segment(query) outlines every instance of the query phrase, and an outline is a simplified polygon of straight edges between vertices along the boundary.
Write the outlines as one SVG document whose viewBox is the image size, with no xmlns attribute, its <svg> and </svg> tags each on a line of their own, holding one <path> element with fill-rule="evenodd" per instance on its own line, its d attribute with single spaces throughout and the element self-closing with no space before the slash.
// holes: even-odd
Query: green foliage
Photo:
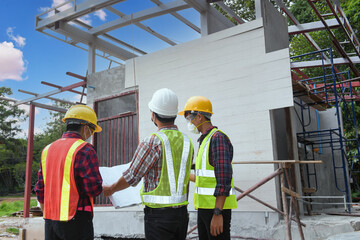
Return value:
<svg viewBox="0 0 360 240">
<path fill-rule="evenodd" d="M 246 21 L 251 21 L 255 19 L 255 1 L 243 0 L 225 0 L 224 3 L 228 6 L 241 18 Z M 282 1 L 286 4 L 284 5 L 290 6 L 291 2 L 297 2 L 293 0 L 284 0 Z M 225 12 L 221 11 L 225 15 L 226 15 Z"/>
<path fill-rule="evenodd" d="M 22 139 L 15 138 L 16 136 L 21 130 L 19 126 L 19 122 L 23 121 L 25 117 L 25 112 L 17 107 L 13 107 L 12 104 L 4 100 L 0 100 L 0 195 L 10 192 L 14 192 L 18 190 L 14 183 L 14 171 L 13 169 L 14 165 L 21 164 L 26 158 L 26 140 Z M 0 87 L 0 96 L 4 97 L 12 94 L 11 88 Z"/>
<path fill-rule="evenodd" d="M 17 228 L 9 227 L 11 228 L 7 228 L 6 231 L 6 232 L 11 233 L 17 235 L 19 235 L 19 229 Z"/>
<path fill-rule="evenodd" d="M 20 131 L 17 119 L 24 120 L 25 116 L 24 111 L 16 107 L 12 107 L 10 103 L 0 99 L 0 196 L 12 193 L 22 192 L 24 190 L 26 167 L 27 139 L 14 138 Z M 61 120 L 64 116 L 64 114 L 55 112 L 50 112 L 50 122 L 49 120 L 43 134 L 34 135 L 32 177 L 32 187 L 34 186 L 37 180 L 37 172 L 39 168 L 39 164 L 41 157 L 41 153 L 44 147 L 59 138 L 65 130 L 65 124 L 63 124 Z M 0 96 L 12 95 L 12 92 L 10 88 L 0 87 Z M 66 104 L 59 104 L 58 106 L 65 108 L 70 107 Z"/>
<path fill-rule="evenodd" d="M 0 202 L 0 216 L 10 216 L 12 213 L 23 210 L 24 206 L 24 201 L 15 201 L 11 202 L 4 201 Z M 37 205 L 37 201 L 35 200 L 31 200 L 30 203 L 30 207 L 38 206 Z"/>
<path fill-rule="evenodd" d="M 18 124 L 20 122 L 24 120 L 24 115 L 25 111 L 20 109 L 17 107 L 13 107 L 11 103 L 7 101 L 3 100 L 0 99 L 0 143 L 4 143 L 7 141 L 6 140 L 14 138 L 21 130 Z M 1 97 L 5 97 L 13 94 L 10 88 L 2 87 L 0 87 L 0 95 Z"/>
</svg>

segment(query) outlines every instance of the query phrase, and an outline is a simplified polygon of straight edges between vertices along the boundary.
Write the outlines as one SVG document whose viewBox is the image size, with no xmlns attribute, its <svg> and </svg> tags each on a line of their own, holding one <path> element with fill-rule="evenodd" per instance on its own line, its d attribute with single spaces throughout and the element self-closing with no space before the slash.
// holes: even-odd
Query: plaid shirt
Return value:
<svg viewBox="0 0 360 240">
<path fill-rule="evenodd" d="M 210 142 L 209 151 L 209 164 L 214 167 L 215 175 L 217 183 L 215 191 L 213 196 L 228 196 L 231 189 L 231 183 L 233 171 L 232 170 L 233 147 L 229 138 L 221 132 L 217 131 L 211 138 Z M 200 145 L 205 137 L 209 134 L 211 130 L 218 127 L 212 126 L 205 133 L 201 135 L 198 141 Z"/>
<path fill-rule="evenodd" d="M 136 186 L 140 182 L 143 177 L 144 180 L 144 185 L 143 192 L 149 192 L 155 189 L 158 185 L 160 180 L 162 167 L 162 144 L 160 139 L 155 135 L 153 134 L 143 140 L 137 148 L 130 166 L 129 169 L 124 172 L 123 175 L 127 183 L 131 186 Z M 171 126 L 162 128 L 159 130 L 178 130 L 177 126 L 173 125 Z"/>
<path fill-rule="evenodd" d="M 90 201 L 90 197 L 95 197 L 102 192 L 102 178 L 99 171 L 99 165 L 97 155 L 95 150 L 92 145 L 88 143 L 83 148 L 79 150 L 75 157 L 74 170 L 75 176 L 75 180 L 77 188 L 79 195 L 79 207 L 85 207 L 80 209 L 78 210 L 88 210 L 91 205 Z M 35 190 L 37 198 L 40 203 L 44 203 L 44 184 L 41 163 L 40 164 L 40 168 L 38 174 L 38 181 L 35 186 Z M 62 138 L 81 138 L 80 134 L 73 132 L 67 132 L 62 135 Z"/>
</svg>

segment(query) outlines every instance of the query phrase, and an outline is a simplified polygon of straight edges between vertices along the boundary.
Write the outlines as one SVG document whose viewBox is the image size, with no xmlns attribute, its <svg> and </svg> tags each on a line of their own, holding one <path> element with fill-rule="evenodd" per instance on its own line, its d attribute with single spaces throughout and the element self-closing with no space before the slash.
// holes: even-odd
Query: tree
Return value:
<svg viewBox="0 0 360 240">
<path fill-rule="evenodd" d="M 13 167 L 18 164 L 25 161 L 26 157 L 26 140 L 20 139 L 15 138 L 21 130 L 18 123 L 24 120 L 25 115 L 25 111 L 20 109 L 17 107 L 13 107 L 12 104 L 5 100 L 0 100 L 0 177 L 0 195 L 10 192 L 14 192 L 18 189 L 15 187 L 14 174 Z M 3 97 L 13 94 L 10 88 L 0 87 L 0 96 Z"/>
<path fill-rule="evenodd" d="M 9 101 L 3 100 L 0 99 L 0 142 L 4 142 L 8 139 L 11 139 L 15 137 L 21 130 L 18 124 L 20 122 L 24 120 L 24 115 L 25 111 L 20 109 L 17 107 L 13 107 L 11 103 Z M 6 95 L 12 95 L 12 90 L 9 88 L 4 87 L 0 87 L 0 96 L 2 97 L 6 97 Z"/>
</svg>

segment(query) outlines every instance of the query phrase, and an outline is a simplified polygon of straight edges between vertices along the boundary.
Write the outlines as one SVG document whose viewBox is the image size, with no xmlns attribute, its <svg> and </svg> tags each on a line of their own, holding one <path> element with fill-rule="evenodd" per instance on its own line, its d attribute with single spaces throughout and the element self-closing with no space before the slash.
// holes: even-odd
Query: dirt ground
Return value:
<svg viewBox="0 0 360 240">
<path fill-rule="evenodd" d="M 9 228 L 21 228 L 23 224 L 24 220 L 23 217 L 0 217 L 0 239 L 3 240 L 11 240 L 18 239 L 18 235 L 6 232 L 6 229 Z M 4 198 L 0 198 L 0 202 L 4 201 L 9 202 L 23 200 L 23 198 L 15 198 L 8 197 Z M 31 199 L 36 199 L 36 197 L 31 197 Z"/>
<path fill-rule="evenodd" d="M 11 227 L 14 228 L 21 228 L 24 220 L 22 217 L 0 217 L 0 239 L 3 240 L 11 240 L 18 239 L 18 235 L 15 235 L 11 233 L 6 232 L 6 229 Z"/>
</svg>

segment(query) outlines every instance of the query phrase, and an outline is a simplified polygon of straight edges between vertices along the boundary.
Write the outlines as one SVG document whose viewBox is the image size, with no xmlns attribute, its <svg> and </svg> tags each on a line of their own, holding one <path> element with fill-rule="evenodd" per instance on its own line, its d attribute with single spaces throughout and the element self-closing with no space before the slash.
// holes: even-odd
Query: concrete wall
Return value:
<svg viewBox="0 0 360 240">
<path fill-rule="evenodd" d="M 272 40 L 266 33 L 265 20 L 261 18 L 254 21 L 211 34 L 205 37 L 127 61 L 125 68 L 125 81 L 123 86 L 122 79 L 123 70 L 119 69 L 117 73 L 111 74 L 103 72 L 90 75 L 95 78 L 96 74 L 103 74 L 95 81 L 104 83 L 119 80 L 119 91 L 133 88 L 136 84 L 139 88 L 139 128 L 140 140 L 157 130 L 150 120 L 150 113 L 147 105 L 151 98 L 153 93 L 160 88 L 167 87 L 176 92 L 179 98 L 180 111 L 189 97 L 196 95 L 202 95 L 208 97 L 213 103 L 214 116 L 212 120 L 213 124 L 228 134 L 234 146 L 234 162 L 270 160 L 274 160 L 274 141 L 272 133 L 270 117 L 270 110 L 292 106 L 293 102 L 290 68 L 289 50 L 281 45 L 278 51 L 274 47 L 279 47 L 275 42 L 267 46 L 264 42 Z M 273 226 L 279 221 L 278 214 L 274 213 L 265 207 L 248 198 L 244 198 L 239 203 L 239 207 L 234 212 L 232 226 L 232 235 L 248 232 L 247 237 L 257 233 L 259 224 L 266 228 Z M 234 175 L 235 185 L 245 190 L 273 172 L 274 168 L 273 164 L 262 165 L 252 164 L 234 164 Z M 272 180 L 254 192 L 253 195 L 274 206 L 278 205 L 276 182 Z M 89 95 L 94 95 L 93 99 L 112 95 L 116 90 L 113 84 L 104 84 L 106 93 L 89 91 Z M 95 226 L 105 228 L 104 232 L 108 232 L 111 227 L 120 232 L 127 232 L 121 225 L 110 225 L 99 219 Z M 279 13 L 266 19 L 267 26 L 275 25 L 284 18 Z M 195 211 L 191 200 L 194 187 L 191 183 L 190 190 L 190 202 L 189 209 L 193 216 L 190 225 L 195 222 Z M 188 133 L 185 120 L 179 117 L 176 122 L 182 132 Z M 276 41 L 280 43 L 286 42 L 287 34 L 279 34 Z M 121 219 L 134 218 L 133 213 L 126 214 L 121 212 Z M 277 31 L 288 33 L 285 25 L 279 24 Z M 196 139 L 200 136 L 189 133 L 197 148 Z M 139 219 L 137 224 L 130 224 L 137 227 L 142 224 Z M 262 237 L 266 237 L 266 230 L 264 234 Z M 108 80 L 103 81 L 102 77 Z M 110 213 L 100 213 L 105 215 Z"/>
<path fill-rule="evenodd" d="M 152 95 L 158 88 L 167 87 L 176 92 L 179 97 L 180 107 L 181 109 L 189 97 L 196 95 L 202 95 L 207 97 L 212 101 L 214 110 L 213 123 L 228 134 L 232 140 L 234 147 L 234 161 L 251 160 L 273 160 L 273 150 L 269 109 L 292 106 L 292 92 L 288 49 L 278 51 L 266 54 L 264 43 L 265 37 L 263 22 L 261 19 L 215 33 L 203 38 L 150 54 L 135 59 L 136 69 L 136 81 L 139 86 L 139 116 L 140 140 L 157 129 L 150 120 L 150 115 L 147 105 Z M 274 165 L 234 165 L 234 172 L 235 184 L 241 188 L 246 189 L 274 171 Z M 276 182 L 272 181 L 253 193 L 272 205 L 277 205 L 275 186 Z M 264 211 L 268 209 L 251 200 L 245 199 L 239 203 L 238 211 Z M 125 87 L 132 87 L 134 82 L 133 61 L 126 62 L 126 78 Z M 185 120 L 179 117 L 176 122 L 182 131 L 186 131 Z M 191 135 L 195 143 L 198 136 Z"/>
<path fill-rule="evenodd" d="M 88 91 L 87 96 L 87 105 L 92 106 L 93 102 L 98 99 L 103 98 L 122 93 L 125 89 L 125 66 L 119 66 L 114 68 L 107 70 L 91 74 L 88 75 L 87 80 L 87 87 Z"/>
</svg>

